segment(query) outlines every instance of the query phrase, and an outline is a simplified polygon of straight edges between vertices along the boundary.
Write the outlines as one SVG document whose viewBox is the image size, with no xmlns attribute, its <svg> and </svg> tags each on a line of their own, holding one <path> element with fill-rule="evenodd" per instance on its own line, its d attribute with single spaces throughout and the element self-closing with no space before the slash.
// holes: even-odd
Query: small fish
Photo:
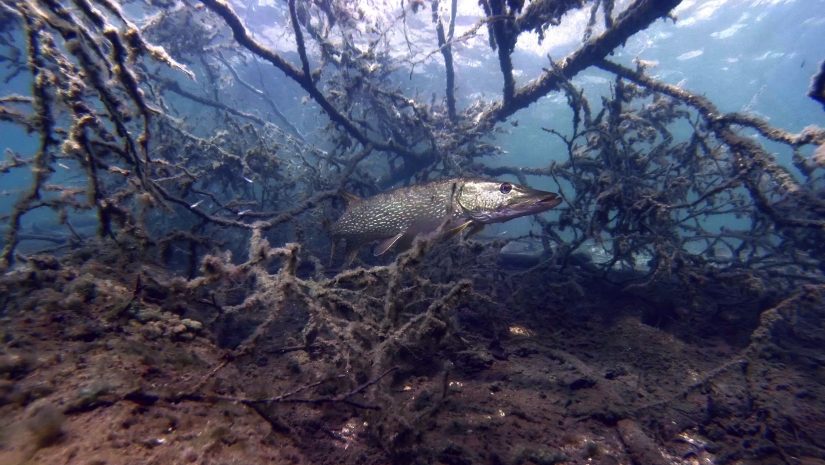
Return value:
<svg viewBox="0 0 825 465">
<path fill-rule="evenodd" d="M 396 189 L 363 199 L 347 194 L 349 204 L 347 209 L 331 230 L 333 239 L 345 239 L 352 258 L 358 247 L 380 240 L 373 253 L 378 257 L 394 247 L 408 248 L 418 234 L 425 235 L 444 231 L 447 235 L 458 234 L 467 229 L 469 235 L 480 231 L 486 224 L 503 222 L 519 217 L 539 213 L 550 209 L 562 202 L 558 194 L 537 190 L 511 183 L 467 178 L 456 178 Z"/>
</svg>

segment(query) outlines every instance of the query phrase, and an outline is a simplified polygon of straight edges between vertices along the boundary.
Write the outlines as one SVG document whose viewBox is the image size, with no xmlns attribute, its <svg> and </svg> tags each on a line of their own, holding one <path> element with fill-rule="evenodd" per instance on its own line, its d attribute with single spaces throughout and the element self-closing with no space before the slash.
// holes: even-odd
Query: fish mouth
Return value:
<svg viewBox="0 0 825 465">
<path fill-rule="evenodd" d="M 560 195 L 552 192 L 543 191 L 531 189 L 520 186 L 517 194 L 517 198 L 498 208 L 489 210 L 481 209 L 478 211 L 465 210 L 468 216 L 478 223 L 484 224 L 505 222 L 520 217 L 542 213 L 555 207 L 561 203 L 562 199 Z"/>
<path fill-rule="evenodd" d="M 506 213 L 502 216 L 509 219 L 540 213 L 552 209 L 561 203 L 563 199 L 557 194 L 544 192 L 540 194 L 511 206 L 506 209 Z"/>
<path fill-rule="evenodd" d="M 535 204 L 548 209 L 552 208 L 560 204 L 563 201 L 559 195 L 552 193 L 548 194 L 543 196 L 536 201 Z"/>
<path fill-rule="evenodd" d="M 562 201 L 561 197 L 557 194 L 553 193 L 541 193 L 543 194 L 521 203 L 520 205 L 516 206 L 516 209 L 531 213 L 536 213 L 548 210 L 560 204 Z"/>
</svg>

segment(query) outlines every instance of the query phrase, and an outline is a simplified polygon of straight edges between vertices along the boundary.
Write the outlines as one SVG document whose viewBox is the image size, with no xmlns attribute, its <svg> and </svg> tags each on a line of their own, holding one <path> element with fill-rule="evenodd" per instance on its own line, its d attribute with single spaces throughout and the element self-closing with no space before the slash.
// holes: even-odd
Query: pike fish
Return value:
<svg viewBox="0 0 825 465">
<path fill-rule="evenodd" d="M 560 195 L 511 183 L 469 178 L 457 178 L 431 182 L 424 184 L 399 188 L 364 199 L 348 195 L 348 208 L 330 230 L 334 239 L 345 239 L 352 258 L 359 247 L 379 240 L 373 255 L 382 255 L 394 247 L 409 248 L 416 236 L 444 233 L 448 235 L 460 233 L 465 230 L 472 234 L 482 229 L 486 224 L 502 222 L 519 217 L 539 213 L 550 209 L 561 203 Z"/>
</svg>

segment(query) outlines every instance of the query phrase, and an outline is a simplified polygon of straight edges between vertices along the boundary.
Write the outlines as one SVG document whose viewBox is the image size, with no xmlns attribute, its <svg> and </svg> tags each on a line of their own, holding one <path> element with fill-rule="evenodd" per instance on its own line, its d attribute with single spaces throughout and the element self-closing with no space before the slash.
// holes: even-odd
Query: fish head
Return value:
<svg viewBox="0 0 825 465">
<path fill-rule="evenodd" d="M 457 195 L 457 202 L 463 213 L 476 221 L 484 224 L 502 222 L 519 217 L 539 213 L 550 209 L 560 204 L 562 200 L 558 194 L 534 189 L 513 183 L 481 180 L 465 180 L 459 187 Z"/>
</svg>

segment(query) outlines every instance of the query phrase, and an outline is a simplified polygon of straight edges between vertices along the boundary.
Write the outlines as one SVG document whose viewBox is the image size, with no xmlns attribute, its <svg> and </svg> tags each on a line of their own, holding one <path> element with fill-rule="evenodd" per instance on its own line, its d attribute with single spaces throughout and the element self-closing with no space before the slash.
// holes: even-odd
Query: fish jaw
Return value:
<svg viewBox="0 0 825 465">
<path fill-rule="evenodd" d="M 458 203 L 465 215 L 477 222 L 484 224 L 504 222 L 519 217 L 540 213 L 553 208 L 560 204 L 562 200 L 558 194 L 539 190 L 520 185 L 503 182 L 468 180 L 461 186 L 461 190 L 458 195 Z"/>
</svg>

